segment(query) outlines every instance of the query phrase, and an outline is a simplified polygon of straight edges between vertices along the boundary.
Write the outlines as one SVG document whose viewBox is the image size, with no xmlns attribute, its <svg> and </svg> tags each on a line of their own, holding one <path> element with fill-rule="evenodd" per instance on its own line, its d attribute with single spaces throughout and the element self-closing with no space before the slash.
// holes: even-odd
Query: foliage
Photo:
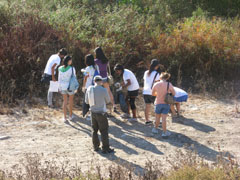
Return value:
<svg viewBox="0 0 240 180">
<path fill-rule="evenodd" d="M 36 90 L 39 86 L 39 80 L 49 54 L 55 51 L 56 52 L 63 45 L 60 34 L 53 29 L 47 24 L 39 19 L 39 18 L 24 14 L 20 14 L 15 21 L 17 21 L 19 25 L 8 27 L 9 31 L 4 32 L 3 36 L 0 43 L 0 83 L 1 81 L 0 90 L 0 96 L 2 101 L 8 102 L 12 102 L 14 99 L 23 97 L 30 96 L 34 93 L 41 92 Z"/>
<path fill-rule="evenodd" d="M 135 72 L 140 81 L 142 78 L 143 72 L 148 66 L 151 59 L 158 57 L 171 74 L 173 83 L 178 85 L 193 89 L 216 90 L 227 81 L 235 81 L 239 75 L 240 64 L 239 59 L 240 19 L 237 17 L 228 19 L 220 17 L 214 17 L 214 15 L 225 15 L 217 13 L 218 7 L 208 1 L 166 0 L 130 0 L 107 1 L 103 0 L 26 0 L 5 0 L 0 3 L 0 41 L 0 82 L 0 93 L 1 99 L 5 101 L 28 96 L 41 94 L 42 90 L 39 81 L 47 60 L 51 54 L 56 53 L 60 47 L 66 47 L 73 58 L 74 64 L 80 74 L 79 70 L 84 66 L 84 56 L 89 53 L 93 53 L 93 49 L 97 46 L 102 46 L 112 66 L 117 63 L 121 63 Z M 237 15 L 233 7 L 234 13 L 230 16 Z M 227 2 L 226 7 L 232 7 Z M 206 9 L 212 6 L 216 9 Z"/>
</svg>

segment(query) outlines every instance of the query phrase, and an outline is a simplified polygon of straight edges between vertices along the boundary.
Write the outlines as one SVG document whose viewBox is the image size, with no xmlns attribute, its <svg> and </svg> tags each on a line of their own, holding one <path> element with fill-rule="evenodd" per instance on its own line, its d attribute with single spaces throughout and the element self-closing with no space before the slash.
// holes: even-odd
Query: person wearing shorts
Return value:
<svg viewBox="0 0 240 180">
<path fill-rule="evenodd" d="M 113 106 L 114 112 L 116 112 L 116 105 L 114 101 L 114 97 L 111 91 L 109 81 L 107 76 L 111 74 L 110 70 L 110 66 L 108 58 L 105 55 L 101 47 L 97 47 L 95 50 L 95 63 L 99 66 L 100 76 L 102 77 L 103 81 L 103 85 L 108 91 L 109 97 L 110 95 L 111 102 Z"/>
<path fill-rule="evenodd" d="M 145 104 L 145 124 L 147 125 L 152 123 L 153 122 L 149 120 L 149 115 L 151 107 L 151 104 L 153 104 L 155 100 L 155 98 L 156 97 L 152 96 L 152 88 L 155 83 L 156 82 L 160 80 L 160 75 L 158 71 L 158 70 L 160 66 L 159 62 L 157 59 L 153 59 L 149 68 L 149 70 L 145 71 L 143 78 L 144 79 L 143 96 Z"/>
<path fill-rule="evenodd" d="M 139 84 L 136 78 L 136 77 L 133 72 L 127 69 L 124 69 L 123 65 L 117 64 L 114 69 L 117 74 L 121 76 L 122 76 L 123 80 L 122 85 L 123 88 L 127 88 L 128 92 L 127 98 L 126 99 L 128 106 L 128 114 L 125 115 L 127 116 L 122 116 L 127 118 L 128 117 L 130 113 L 130 109 L 132 110 L 132 114 L 133 114 L 132 118 L 128 120 L 136 121 L 137 120 L 137 116 L 136 109 L 137 109 L 135 104 L 135 100 L 138 95 L 139 89 Z"/>
<path fill-rule="evenodd" d="M 70 81 L 73 72 L 75 76 L 76 74 L 75 68 L 71 66 L 72 64 L 72 58 L 69 56 L 65 56 L 63 62 L 64 65 L 59 67 L 58 69 L 59 73 L 58 76 L 59 86 L 59 90 L 63 97 L 63 107 L 64 117 L 63 119 L 66 124 L 68 122 L 67 115 L 67 110 L 68 98 L 69 100 L 69 120 L 71 120 L 73 119 L 73 115 L 72 111 L 73 107 L 73 100 L 75 92 L 70 91 L 68 90 Z"/>
<path fill-rule="evenodd" d="M 158 128 L 160 121 L 161 116 L 162 118 L 162 130 L 163 128 L 162 137 L 165 138 L 166 138 L 171 135 L 171 133 L 167 131 L 166 124 L 167 115 L 168 115 L 170 109 L 170 105 L 165 103 L 165 101 L 164 100 L 167 93 L 172 93 L 173 97 L 175 95 L 175 91 L 172 84 L 168 82 L 166 81 L 170 78 L 170 74 L 169 74 L 165 72 L 160 74 L 160 82 L 157 83 L 153 86 L 152 93 L 153 96 L 156 96 L 155 105 L 155 111 L 156 117 L 155 126 L 152 130 L 153 133 L 156 134 L 158 133 Z M 167 92 L 168 83 L 169 83 L 169 87 Z"/>
</svg>

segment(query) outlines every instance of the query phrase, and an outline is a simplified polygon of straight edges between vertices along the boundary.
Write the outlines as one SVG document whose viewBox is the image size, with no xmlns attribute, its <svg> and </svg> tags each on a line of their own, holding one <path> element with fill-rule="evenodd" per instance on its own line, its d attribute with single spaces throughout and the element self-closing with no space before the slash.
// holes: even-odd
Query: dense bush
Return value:
<svg viewBox="0 0 240 180">
<path fill-rule="evenodd" d="M 41 91 L 38 86 L 40 78 L 44 68 L 49 55 L 54 52 L 57 52 L 58 49 L 64 45 L 61 41 L 61 34 L 56 31 L 47 24 L 36 17 L 30 15 L 20 14 L 19 17 L 16 17 L 17 26 L 8 27 L 8 31 L 4 32 L 2 37 L 0 39 L 0 83 L 0 94 L 1 100 L 5 102 L 12 101 L 16 98 L 30 96 L 34 93 L 37 93 Z"/>
<path fill-rule="evenodd" d="M 159 58 L 166 68 L 172 73 L 172 83 L 194 89 L 215 90 L 228 81 L 236 83 L 240 74 L 239 69 L 240 21 L 238 17 L 227 19 L 212 16 L 217 15 L 218 5 L 214 10 L 204 11 L 206 4 L 211 3 L 202 1 L 170 0 L 133 1 L 121 0 L 108 2 L 104 0 L 95 1 L 85 0 L 66 0 L 56 1 L 44 0 L 40 1 L 36 0 L 21 1 L 11 0 L 5 0 L 0 3 L 0 74 L 0 92 L 1 100 L 8 100 L 13 101 L 14 99 L 33 95 L 39 95 L 42 90 L 39 81 L 47 60 L 51 54 L 56 52 L 60 47 L 66 47 L 73 57 L 74 63 L 78 71 L 84 66 L 84 56 L 88 53 L 93 53 L 93 49 L 97 46 L 102 46 L 110 60 L 112 66 L 117 63 L 121 63 L 136 72 L 138 79 L 142 79 L 143 73 L 152 58 Z"/>
<path fill-rule="evenodd" d="M 169 70 L 174 75 L 175 79 L 180 71 L 182 75 L 182 80 L 189 83 L 192 86 L 202 80 L 205 80 L 205 83 L 210 83 L 206 87 L 214 89 L 225 81 L 230 81 L 236 79 L 236 75 L 239 75 L 240 55 L 239 46 L 240 48 L 240 29 L 239 31 L 240 23 L 240 19 L 230 20 L 224 20 L 216 18 L 210 19 L 206 19 L 204 16 L 199 18 L 191 18 L 177 24 L 173 29 L 170 34 L 162 33 L 158 38 L 153 41 L 153 57 L 157 57 L 165 61 Z M 202 86 L 204 84 L 198 84 Z"/>
</svg>

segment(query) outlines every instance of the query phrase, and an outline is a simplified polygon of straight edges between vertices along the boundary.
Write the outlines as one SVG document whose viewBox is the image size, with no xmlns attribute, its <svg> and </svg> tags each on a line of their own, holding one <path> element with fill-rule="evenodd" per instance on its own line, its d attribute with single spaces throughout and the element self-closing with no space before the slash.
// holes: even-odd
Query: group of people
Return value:
<svg viewBox="0 0 240 180">
<path fill-rule="evenodd" d="M 81 70 L 84 75 L 82 90 L 84 94 L 84 104 L 88 106 L 90 111 L 89 118 L 91 119 L 92 131 L 92 139 L 94 150 L 99 152 L 100 142 L 98 138 L 98 131 L 100 131 L 102 140 L 102 153 L 110 153 L 115 151 L 109 147 L 108 133 L 107 104 L 111 103 L 114 111 L 117 112 L 113 94 L 110 87 L 111 86 L 110 81 L 112 81 L 111 70 L 108 58 L 105 55 L 101 47 L 97 47 L 95 50 L 95 57 L 91 54 L 85 55 L 85 60 L 86 68 Z M 187 101 L 188 96 L 186 92 L 180 89 L 175 87 L 169 82 L 170 74 L 166 72 L 161 72 L 161 65 L 157 59 L 153 59 L 149 68 L 144 74 L 143 78 L 144 82 L 143 93 L 143 97 L 145 104 L 145 124 L 148 125 L 154 123 L 150 119 L 149 115 L 151 110 L 151 104 L 155 104 L 155 121 L 152 133 L 157 134 L 161 118 L 162 128 L 162 137 L 165 138 L 171 135 L 169 131 L 167 131 L 166 124 L 167 116 L 171 108 L 172 116 L 177 116 L 180 112 L 180 102 Z M 56 70 L 58 70 L 58 77 L 59 91 L 63 97 L 63 109 L 64 115 L 63 119 L 66 124 L 74 118 L 72 111 L 74 95 L 78 90 L 73 91 L 69 90 L 70 83 L 72 75 L 76 77 L 76 71 L 72 64 L 72 60 L 71 56 L 67 55 L 67 51 L 65 49 L 61 49 L 58 53 L 51 56 L 48 61 L 41 81 L 45 82 L 56 81 Z M 137 79 L 134 73 L 120 64 L 115 64 L 114 69 L 115 73 L 121 77 L 122 81 L 120 85 L 122 89 L 127 89 L 127 94 L 125 98 L 126 102 L 127 110 L 121 117 L 129 120 L 130 121 L 137 121 L 137 112 L 136 99 L 138 96 L 140 87 Z M 175 102 L 171 105 L 166 102 L 165 98 L 167 94 L 171 94 L 174 98 Z M 49 89 L 47 98 L 49 107 L 53 108 L 52 97 L 52 93 Z M 67 105 L 69 102 L 69 116 L 67 116 Z M 62 58 L 64 63 L 60 66 Z M 175 104 L 177 108 L 177 112 L 175 109 Z M 82 114 L 85 116 L 86 113 Z"/>
</svg>

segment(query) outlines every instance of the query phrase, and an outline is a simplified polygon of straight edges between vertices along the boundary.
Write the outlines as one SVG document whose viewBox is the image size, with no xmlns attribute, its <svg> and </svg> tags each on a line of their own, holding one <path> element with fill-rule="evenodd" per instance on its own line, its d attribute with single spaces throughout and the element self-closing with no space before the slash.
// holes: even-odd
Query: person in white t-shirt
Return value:
<svg viewBox="0 0 240 180">
<path fill-rule="evenodd" d="M 138 95 L 139 89 L 139 84 L 136 78 L 136 77 L 133 72 L 127 69 L 124 69 L 123 65 L 117 64 L 114 69 L 117 74 L 123 77 L 122 89 L 123 88 L 127 88 L 128 92 L 127 100 L 128 106 L 128 113 L 125 117 L 129 116 L 131 108 L 133 116 L 131 120 L 137 120 L 136 109 L 135 100 Z"/>
<path fill-rule="evenodd" d="M 152 88 L 155 82 L 159 81 L 160 79 L 160 75 L 158 71 L 160 67 L 159 61 L 157 59 L 153 59 L 149 68 L 149 70 L 145 71 L 143 78 L 144 80 L 143 94 L 145 105 L 145 124 L 147 125 L 152 123 L 153 122 L 149 120 L 149 114 L 151 106 L 151 104 L 153 104 L 155 100 L 155 98 L 156 97 L 152 96 Z"/>
<path fill-rule="evenodd" d="M 65 56 L 63 62 L 64 65 L 59 67 L 58 70 L 59 71 L 58 78 L 59 86 L 59 90 L 63 97 L 63 106 L 64 118 L 64 122 L 67 123 L 67 113 L 68 95 L 69 97 L 69 120 L 71 120 L 73 119 L 73 115 L 72 111 L 73 107 L 73 100 L 75 92 L 69 90 L 70 78 L 71 80 L 72 72 L 76 77 L 76 72 L 74 67 L 70 66 L 72 65 L 72 58 L 69 56 Z"/>
<path fill-rule="evenodd" d="M 88 88 L 89 87 L 94 84 L 93 81 L 95 75 L 99 74 L 99 69 L 98 65 L 95 64 L 94 56 L 91 54 L 89 54 L 85 56 L 85 63 L 87 67 L 83 70 L 82 71 L 84 74 L 84 78 L 83 83 L 82 90 L 85 96 L 86 91 Z M 89 106 L 84 102 L 85 97 L 83 99 L 83 118 L 86 115 L 89 109 Z M 88 116 L 85 118 L 88 120 L 90 120 L 90 117 Z M 97 74 L 95 73 L 97 70 Z M 85 112 L 86 110 L 87 112 Z"/>
<path fill-rule="evenodd" d="M 48 61 L 45 68 L 44 73 L 44 78 L 47 79 L 45 82 L 50 83 L 51 79 L 52 81 L 56 81 L 55 76 L 57 67 L 60 65 L 62 57 L 63 58 L 67 55 L 67 51 L 63 48 L 64 49 L 60 49 L 58 53 L 56 54 L 51 55 L 51 56 Z M 48 90 L 47 100 L 48 102 L 48 106 L 52 108 L 53 108 L 52 98 L 53 96 L 53 92 L 51 92 Z M 50 90 L 50 85 L 49 88 Z"/>
<path fill-rule="evenodd" d="M 179 87 L 174 87 L 174 89 L 176 93 L 174 97 L 175 103 L 170 106 L 171 111 L 172 115 L 172 117 L 178 117 L 181 115 L 180 112 L 181 114 L 180 109 L 180 103 L 183 102 L 187 102 L 188 98 L 188 93 L 182 89 L 178 88 Z M 176 111 L 174 106 L 176 106 L 177 112 Z"/>
</svg>

